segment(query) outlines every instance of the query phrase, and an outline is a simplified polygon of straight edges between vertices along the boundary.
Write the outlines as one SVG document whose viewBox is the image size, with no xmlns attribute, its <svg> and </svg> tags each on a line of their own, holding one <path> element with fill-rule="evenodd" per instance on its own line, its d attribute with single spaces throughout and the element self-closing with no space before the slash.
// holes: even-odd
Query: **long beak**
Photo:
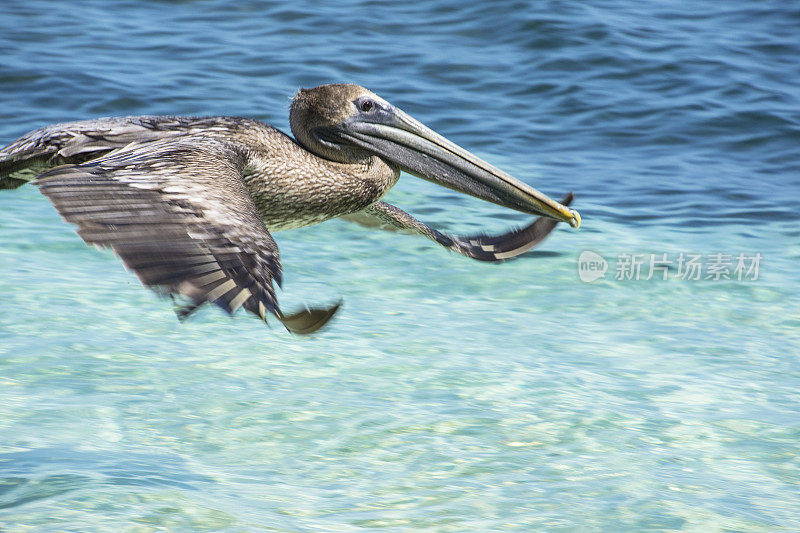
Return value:
<svg viewBox="0 0 800 533">
<path fill-rule="evenodd" d="M 578 228 L 582 222 L 578 212 L 561 204 L 535 189 L 493 166 L 438 134 L 399 109 L 392 106 L 370 116 L 358 115 L 344 122 L 337 133 L 354 143 L 375 153 L 400 166 L 404 171 L 457 191 L 519 211 L 569 223 L 573 227 Z"/>
</svg>

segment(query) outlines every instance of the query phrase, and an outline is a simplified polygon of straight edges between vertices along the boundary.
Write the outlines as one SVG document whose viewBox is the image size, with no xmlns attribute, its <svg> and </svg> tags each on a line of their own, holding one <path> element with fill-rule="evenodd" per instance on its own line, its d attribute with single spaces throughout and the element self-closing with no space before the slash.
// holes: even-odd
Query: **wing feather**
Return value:
<svg viewBox="0 0 800 533">
<path fill-rule="evenodd" d="M 411 215 L 393 205 L 380 201 L 353 215 L 342 217 L 368 227 L 378 226 L 383 229 L 419 234 L 447 248 L 466 256 L 480 261 L 497 262 L 513 259 L 541 243 L 557 225 L 557 221 L 540 216 L 526 226 L 497 235 L 478 234 L 467 236 L 454 236 L 435 229 L 418 220 Z M 573 193 L 569 193 L 560 201 L 564 205 L 570 205 L 574 198 Z"/>
<path fill-rule="evenodd" d="M 160 293 L 187 297 L 192 304 L 182 313 L 187 314 L 205 302 L 214 303 L 231 314 L 240 307 L 264 319 L 267 311 L 283 321 L 284 317 L 278 306 L 273 283 L 281 284 L 281 267 L 277 245 L 265 227 L 242 180 L 245 157 L 237 148 L 222 141 L 185 137 L 135 143 L 84 164 L 61 166 L 42 174 L 35 182 L 67 221 L 77 225 L 79 234 L 87 243 L 112 249 L 145 285 Z M 327 319 L 318 309 L 291 316 L 286 328 L 299 333 L 309 333 L 321 327 Z"/>
</svg>

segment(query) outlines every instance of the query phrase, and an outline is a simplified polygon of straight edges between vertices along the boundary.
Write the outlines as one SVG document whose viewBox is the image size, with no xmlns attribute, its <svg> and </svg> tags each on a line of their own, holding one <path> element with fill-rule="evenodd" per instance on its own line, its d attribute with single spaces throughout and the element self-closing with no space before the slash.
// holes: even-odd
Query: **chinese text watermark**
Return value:
<svg viewBox="0 0 800 533">
<path fill-rule="evenodd" d="M 620 281 L 631 280 L 638 281 L 675 279 L 684 281 L 719 280 L 754 281 L 758 280 L 762 257 L 761 253 L 725 253 L 721 252 L 707 253 L 619 253 L 613 263 L 596 252 L 585 250 L 578 257 L 578 273 L 580 280 L 589 283 L 606 278 Z"/>
</svg>

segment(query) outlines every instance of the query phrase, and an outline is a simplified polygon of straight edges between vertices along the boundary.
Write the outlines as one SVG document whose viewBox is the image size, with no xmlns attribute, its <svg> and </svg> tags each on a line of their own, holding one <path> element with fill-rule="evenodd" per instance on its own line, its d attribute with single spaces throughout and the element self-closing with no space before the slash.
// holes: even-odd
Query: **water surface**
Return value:
<svg viewBox="0 0 800 533">
<path fill-rule="evenodd" d="M 257 117 L 286 130 L 289 97 L 299 88 L 337 80 L 365 85 L 443 134 L 554 197 L 573 189 L 585 225 L 578 231 L 560 227 L 541 247 L 516 261 L 496 266 L 471 261 L 418 238 L 371 231 L 340 221 L 278 235 L 287 283 L 281 299 L 287 306 L 344 299 L 345 305 L 331 327 L 313 338 L 293 337 L 241 314 L 232 319 L 212 308 L 179 325 L 168 304 L 140 286 L 111 254 L 86 247 L 34 186 L 0 193 L 0 528 L 16 531 L 149 531 L 566 530 L 794 531 L 800 529 L 800 360 L 799 242 L 800 10 L 785 2 L 490 2 L 406 2 L 268 3 L 245 1 L 127 2 L 10 0 L 0 10 L 0 144 L 47 123 L 126 114 L 224 114 Z M 503 231 L 527 219 L 406 176 L 387 199 L 448 232 Z M 680 280 L 677 263 L 667 270 L 668 279 L 615 280 L 624 255 L 701 254 L 706 267 L 714 254 L 761 256 L 758 279 Z M 578 276 L 578 255 L 589 249 L 609 263 L 605 278 L 586 284 Z"/>
</svg>

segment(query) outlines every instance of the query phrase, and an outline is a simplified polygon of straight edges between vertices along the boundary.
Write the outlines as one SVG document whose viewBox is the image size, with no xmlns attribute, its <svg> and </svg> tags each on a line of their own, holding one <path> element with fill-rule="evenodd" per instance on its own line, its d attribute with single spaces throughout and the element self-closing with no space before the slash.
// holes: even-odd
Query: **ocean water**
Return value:
<svg viewBox="0 0 800 533">
<path fill-rule="evenodd" d="M 232 319 L 213 308 L 180 325 L 167 302 L 141 287 L 112 254 L 87 247 L 33 186 L 0 192 L 0 531 L 800 531 L 800 157 L 800 9 L 794 2 L 562 1 L 425 2 L 79 1 L 5 0 L 0 7 L 0 145 L 48 123 L 103 116 L 136 114 L 241 115 L 262 119 L 286 131 L 289 98 L 299 88 L 337 81 L 365 85 L 447 137 L 554 197 L 574 190 L 583 228 L 559 227 L 543 245 L 515 261 L 497 265 L 474 262 L 418 238 L 365 229 L 340 220 L 277 235 L 285 270 L 284 306 L 345 300 L 338 317 L 319 335 L 302 339 L 240 314 Z M 406 175 L 387 199 L 439 228 L 455 233 L 504 230 L 528 219 Z"/>
</svg>

